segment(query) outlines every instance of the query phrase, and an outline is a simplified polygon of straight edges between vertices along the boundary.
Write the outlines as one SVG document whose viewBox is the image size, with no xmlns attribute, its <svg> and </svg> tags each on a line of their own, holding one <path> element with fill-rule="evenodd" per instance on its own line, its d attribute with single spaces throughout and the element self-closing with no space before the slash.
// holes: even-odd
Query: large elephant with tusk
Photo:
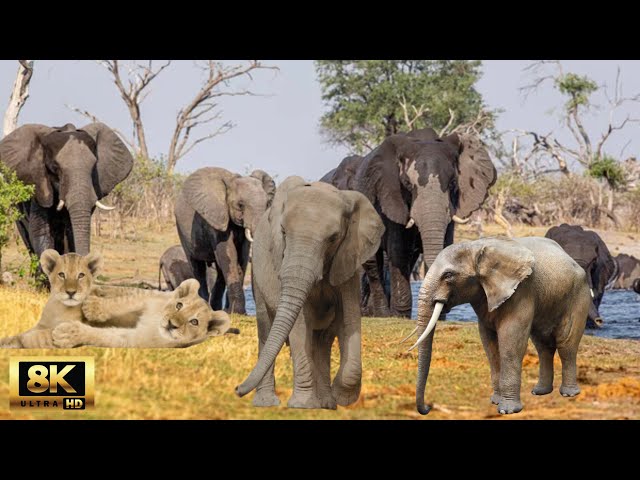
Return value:
<svg viewBox="0 0 640 480">
<path fill-rule="evenodd" d="M 94 208 L 113 209 L 104 205 L 100 201 L 128 176 L 133 166 L 133 157 L 125 145 L 113 130 L 104 124 L 95 122 L 78 129 L 73 124 L 67 124 L 62 127 L 51 127 L 39 124 L 26 124 L 16 129 L 0 141 L 0 162 L 11 168 L 24 183 L 35 186 L 35 193 L 32 199 L 18 206 L 24 215 L 17 225 L 23 241 L 30 252 L 39 256 L 47 249 L 55 249 L 61 254 L 73 252 L 86 256 L 90 250 L 90 222 Z"/>
<path fill-rule="evenodd" d="M 454 223 L 467 223 L 472 213 L 482 205 L 496 179 L 496 170 L 487 151 L 478 138 L 470 135 L 453 134 L 441 139 L 431 127 L 386 137 L 383 143 L 365 157 L 351 156 L 344 159 L 338 167 L 325 175 L 321 180 L 343 190 L 357 190 L 366 195 L 382 218 L 386 228 L 382 238 L 380 250 L 364 266 L 370 289 L 370 310 L 373 316 L 384 317 L 389 315 L 410 317 L 412 306 L 410 275 L 421 252 L 428 267 L 443 248 L 453 243 Z M 383 251 L 387 254 L 390 273 L 390 293 L 384 287 Z"/>
<path fill-rule="evenodd" d="M 242 176 L 217 167 L 204 167 L 191 174 L 186 180 L 176 200 L 175 217 L 180 241 L 191 266 L 194 276 L 200 283 L 199 295 L 209 302 L 214 310 L 223 310 L 222 300 L 226 287 L 228 300 L 227 310 L 231 313 L 246 313 L 243 285 L 244 277 L 250 254 L 250 245 L 253 240 L 253 233 L 260 218 L 271 203 L 276 191 L 275 182 L 268 174 L 260 170 L 254 170 L 249 176 Z M 207 289 L 207 268 L 214 265 L 217 270 L 216 281 L 212 288 Z"/>
<path fill-rule="evenodd" d="M 522 365 L 530 337 L 539 355 L 539 380 L 531 393 L 535 395 L 547 395 L 553 390 L 554 372 L 554 357 L 557 350 L 562 364 L 562 383 L 559 390 L 562 396 L 571 397 L 580 393 L 577 381 L 577 351 L 584 331 L 591 302 L 590 290 L 584 270 L 553 240 L 539 237 L 528 237 L 512 240 L 489 237 L 448 246 L 437 256 L 426 275 L 419 292 L 417 328 L 405 340 L 417 333 L 420 337 L 411 350 L 419 346 L 416 397 L 417 410 L 424 415 L 431 409 L 425 404 L 424 395 L 430 368 L 433 340 L 438 317 L 458 305 L 470 303 L 478 317 L 479 334 L 490 365 L 493 394 L 490 401 L 498 406 L 498 412 L 502 414 L 518 413 L 523 407 L 520 398 Z"/>
</svg>

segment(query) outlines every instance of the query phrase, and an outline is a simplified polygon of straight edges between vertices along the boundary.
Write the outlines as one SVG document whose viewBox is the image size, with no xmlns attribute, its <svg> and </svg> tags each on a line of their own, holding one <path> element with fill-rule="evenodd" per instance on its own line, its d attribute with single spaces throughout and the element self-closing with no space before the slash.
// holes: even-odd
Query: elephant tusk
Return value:
<svg viewBox="0 0 640 480">
<path fill-rule="evenodd" d="M 411 217 L 404 228 L 409 229 L 413 227 L 415 223 L 415 220 Z"/>
<path fill-rule="evenodd" d="M 117 207 L 113 206 L 107 206 L 103 204 L 98 200 L 95 204 L 96 206 L 97 207 L 103 210 L 110 211 L 115 209 Z"/>
<path fill-rule="evenodd" d="M 418 331 L 419 327 L 420 326 L 416 326 L 414 330 L 408 335 L 405 338 L 398 342 L 398 344 L 401 344 L 408 340 L 410 338 Z"/>
<path fill-rule="evenodd" d="M 61 199 L 59 202 L 59 203 L 56 208 L 56 211 L 61 211 L 65 204 L 64 200 Z"/>
<path fill-rule="evenodd" d="M 461 224 L 465 224 L 469 222 L 470 221 L 471 217 L 467 217 L 466 219 L 463 219 L 457 216 L 458 215 L 454 215 L 453 214 L 452 219 L 455 223 Z"/>
<path fill-rule="evenodd" d="M 251 231 L 249 228 L 245 228 L 245 235 L 247 239 L 250 243 L 254 243 L 252 242 L 254 241 L 252 236 Z"/>
<path fill-rule="evenodd" d="M 437 321 L 443 309 L 444 304 L 440 302 L 436 302 L 436 304 L 431 318 L 425 330 L 421 336 L 418 340 L 408 351 L 410 351 L 414 349 L 423 342 L 435 327 Z"/>
</svg>

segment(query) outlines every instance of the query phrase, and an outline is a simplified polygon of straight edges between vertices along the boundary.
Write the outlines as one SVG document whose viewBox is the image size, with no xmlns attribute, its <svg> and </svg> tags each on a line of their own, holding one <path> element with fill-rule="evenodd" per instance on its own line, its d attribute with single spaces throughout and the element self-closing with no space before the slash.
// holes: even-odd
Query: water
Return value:
<svg viewBox="0 0 640 480">
<path fill-rule="evenodd" d="M 600 308 L 600 313 L 604 319 L 604 325 L 599 329 L 586 329 L 585 334 L 608 338 L 640 339 L 640 295 L 628 290 L 610 290 L 605 293 Z M 474 311 L 469 304 L 454 307 L 447 315 L 447 319 L 451 320 L 476 322 L 477 318 Z M 247 315 L 255 315 L 255 306 L 252 294 L 251 287 L 245 289 Z M 416 318 L 418 291 L 421 282 L 412 282 L 413 303 L 412 318 Z"/>
</svg>

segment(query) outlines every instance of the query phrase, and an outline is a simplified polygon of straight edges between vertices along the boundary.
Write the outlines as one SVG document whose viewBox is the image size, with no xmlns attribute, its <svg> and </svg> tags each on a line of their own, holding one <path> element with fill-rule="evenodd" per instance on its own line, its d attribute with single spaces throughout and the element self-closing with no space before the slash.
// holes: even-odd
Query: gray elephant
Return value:
<svg viewBox="0 0 640 480">
<path fill-rule="evenodd" d="M 619 273 L 612 287 L 614 289 L 633 289 L 633 283 L 636 278 L 640 278 L 640 260 L 633 256 L 622 253 L 614 257 L 619 267 Z"/>
<path fill-rule="evenodd" d="M 204 167 L 188 176 L 176 201 L 175 210 L 176 223 L 181 244 L 189 261 L 194 276 L 200 283 L 199 295 L 209 302 L 214 310 L 222 310 L 222 299 L 226 286 L 229 304 L 226 309 L 230 312 L 244 314 L 246 310 L 243 286 L 244 276 L 249 259 L 250 245 L 258 221 L 270 204 L 275 193 L 275 183 L 268 174 L 260 170 L 255 170 L 248 176 L 241 176 L 218 167 Z M 216 281 L 212 288 L 207 288 L 207 267 L 214 264 L 217 271 Z"/>
<path fill-rule="evenodd" d="M 428 268 L 443 248 L 453 243 L 454 223 L 466 223 L 470 215 L 481 206 L 496 178 L 496 170 L 487 151 L 479 140 L 473 136 L 453 134 L 440 139 L 432 128 L 387 137 L 383 143 L 365 157 L 352 156 L 345 158 L 339 166 L 320 179 L 341 189 L 360 191 L 366 195 L 380 214 L 386 227 L 379 252 L 364 265 L 370 287 L 370 296 L 375 316 L 410 316 L 412 307 L 410 276 L 418 257 L 422 252 Z M 384 289 L 383 251 L 388 255 L 391 292 Z"/>
<path fill-rule="evenodd" d="M 418 325 L 416 330 L 420 337 L 412 349 L 419 345 L 419 353 L 416 398 L 417 410 L 424 415 L 430 411 L 423 400 L 430 366 L 434 330 L 441 310 L 448 311 L 459 304 L 470 303 L 478 317 L 480 336 L 490 365 L 493 388 L 492 403 L 497 404 L 499 413 L 506 414 L 519 412 L 522 408 L 520 397 L 522 363 L 530 336 L 539 356 L 540 374 L 538 382 L 532 391 L 533 395 L 544 395 L 553 391 L 553 359 L 557 348 L 562 364 L 562 382 L 560 393 L 564 396 L 574 396 L 578 394 L 576 358 L 579 344 L 583 334 L 591 302 L 590 290 L 584 270 L 553 240 L 539 237 L 527 237 L 514 240 L 490 238 L 464 242 L 447 247 L 437 257 L 428 271 L 420 289 L 418 301 Z"/>
<path fill-rule="evenodd" d="M 321 182 L 307 183 L 300 177 L 289 177 L 279 186 L 272 206 L 262 218 L 256 231 L 252 264 L 252 279 L 258 325 L 259 357 L 256 365 L 245 381 L 235 389 L 239 397 L 257 389 L 253 402 L 254 406 L 274 406 L 280 403 L 275 393 L 274 364 L 276 357 L 288 338 L 294 369 L 294 387 L 287 406 L 295 408 L 324 408 L 335 409 L 337 405 L 349 405 L 357 400 L 361 386 L 361 340 L 360 293 L 358 267 L 377 250 L 384 227 L 374 208 L 364 195 L 351 191 L 342 191 Z M 332 344 L 337 335 L 340 347 L 340 366 L 332 384 L 330 374 L 330 359 Z"/>
<path fill-rule="evenodd" d="M 168 290 L 173 291 L 184 281 L 194 277 L 189 262 L 181 245 L 174 245 L 166 250 L 162 255 L 159 262 L 158 290 L 162 290 L 161 277 L 163 277 Z M 215 283 L 217 273 L 214 265 L 207 268 L 207 283 L 210 289 Z"/>
<path fill-rule="evenodd" d="M 585 230 L 580 226 L 563 224 L 549 229 L 544 236 L 557 242 L 587 273 L 587 279 L 593 298 L 587 321 L 587 328 L 598 328 L 602 326 L 603 320 L 599 312 L 599 308 L 605 291 L 613 285 L 618 275 L 619 270 L 617 261 L 611 255 L 605 243 L 596 232 Z"/>
<path fill-rule="evenodd" d="M 114 131 L 103 123 L 92 123 L 78 129 L 70 123 L 62 127 L 50 127 L 38 124 L 27 124 L 19 127 L 0 141 L 0 161 L 15 171 L 19 179 L 27 184 L 35 186 L 35 195 L 31 200 L 18 206 L 24 215 L 17 225 L 22 239 L 30 252 L 39 256 L 47 249 L 55 249 L 61 254 L 72 252 L 87 256 L 90 249 L 90 222 L 93 211 L 97 207 L 111 209 L 101 204 L 99 200 L 107 195 L 128 176 L 133 166 L 133 157 Z"/>
</svg>

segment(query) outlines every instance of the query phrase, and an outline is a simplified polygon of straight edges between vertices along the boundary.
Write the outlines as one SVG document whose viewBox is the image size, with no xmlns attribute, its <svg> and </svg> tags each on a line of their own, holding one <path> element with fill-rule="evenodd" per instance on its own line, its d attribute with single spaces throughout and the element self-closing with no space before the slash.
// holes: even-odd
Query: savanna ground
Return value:
<svg viewBox="0 0 640 480">
<path fill-rule="evenodd" d="M 276 408 L 258 409 L 251 406 L 251 394 L 243 398 L 235 397 L 234 388 L 247 376 L 257 357 L 257 337 L 254 318 L 234 315 L 233 320 L 242 333 L 217 338 L 187 349 L 103 349 L 86 347 L 68 350 L 0 350 L 0 395 L 0 418 L 187 419 L 479 419 L 500 418 L 523 419 L 640 419 L 640 341 L 614 340 L 584 336 L 578 354 L 579 382 L 583 392 L 578 397 L 569 399 L 559 396 L 560 364 L 556 356 L 555 390 L 549 396 L 535 397 L 529 393 L 537 380 L 538 359 L 531 343 L 524 361 L 522 387 L 523 412 L 502 418 L 488 401 L 491 393 L 489 368 L 475 324 L 446 321 L 440 324 L 436 331 L 432 364 L 426 396 L 434 410 L 424 418 L 416 412 L 414 399 L 417 352 L 407 352 L 408 345 L 396 343 L 415 326 L 410 320 L 363 318 L 363 392 L 356 404 L 336 411 L 287 409 L 285 405 L 291 393 L 292 369 L 286 346 L 276 361 L 277 392 L 283 405 Z M 80 412 L 22 412 L 9 409 L 8 365 L 10 356 L 51 355 L 88 355 L 96 358 L 96 409 Z M 168 226 L 160 229 L 146 229 L 126 239 L 92 238 L 92 248 L 104 254 L 105 266 L 101 281 L 157 284 L 159 257 L 168 246 L 179 243 L 174 228 Z M 35 292 L 22 281 L 15 287 L 0 287 L 0 337 L 25 330 L 37 322 L 48 295 Z M 614 255 L 622 252 L 640 256 L 639 234 L 599 231 Z M 13 244 L 6 253 L 3 261 L 10 271 L 25 263 L 22 245 Z M 544 235 L 546 228 L 515 228 L 515 236 Z M 477 238 L 472 227 L 458 228 L 457 239 Z M 487 227 L 484 235 L 501 233 L 498 227 Z M 334 375 L 338 365 L 336 344 L 332 366 Z"/>
</svg>

